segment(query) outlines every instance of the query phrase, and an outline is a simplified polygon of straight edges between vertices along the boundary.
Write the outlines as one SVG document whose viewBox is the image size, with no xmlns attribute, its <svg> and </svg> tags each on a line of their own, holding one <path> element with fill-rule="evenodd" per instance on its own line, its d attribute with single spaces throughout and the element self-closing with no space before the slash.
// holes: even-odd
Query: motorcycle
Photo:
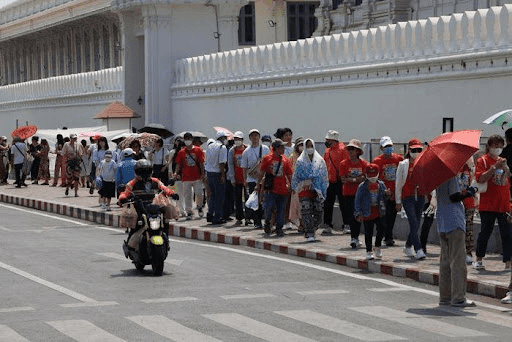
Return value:
<svg viewBox="0 0 512 342">
<path fill-rule="evenodd" d="M 130 202 L 134 204 L 138 216 L 136 226 L 130 233 L 128 239 L 124 241 L 123 246 L 125 257 L 131 259 L 137 270 L 143 270 L 146 265 L 151 265 L 154 276 L 161 276 L 164 268 L 164 262 L 170 249 L 168 238 L 168 226 L 161 207 L 152 203 L 152 201 L 145 201 L 138 198 L 133 198 Z M 134 236 L 135 240 L 131 241 Z"/>
</svg>

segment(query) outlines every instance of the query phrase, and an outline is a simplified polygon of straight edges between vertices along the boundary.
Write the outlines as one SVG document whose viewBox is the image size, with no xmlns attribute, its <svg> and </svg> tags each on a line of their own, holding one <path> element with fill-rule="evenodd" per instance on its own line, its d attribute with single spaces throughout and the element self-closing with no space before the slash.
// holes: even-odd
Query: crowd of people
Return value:
<svg viewBox="0 0 512 342">
<path fill-rule="evenodd" d="M 409 140 L 404 156 L 395 153 L 393 140 L 386 135 L 380 139 L 380 154 L 370 162 L 363 158 L 363 146 L 359 139 L 351 139 L 347 145 L 341 141 L 337 131 L 329 130 L 325 137 L 325 153 L 320 156 L 312 139 L 300 137 L 294 140 L 291 128 L 279 128 L 273 136 L 261 135 L 258 129 L 249 130 L 247 139 L 241 130 L 229 137 L 227 132 L 220 131 L 205 143 L 189 132 L 174 140 L 174 147 L 167 151 L 161 138 L 150 151 L 142 149 L 139 141 L 135 140 L 125 150 L 111 149 L 106 138 L 99 136 L 92 137 L 89 144 L 84 140 L 78 143 L 75 133 L 66 138 L 58 135 L 55 147 L 52 151 L 46 141 L 33 135 L 30 146 L 15 137 L 10 147 L 5 136 L 0 138 L 0 153 L 10 159 L 7 164 L 0 157 L 0 181 L 6 185 L 9 164 L 14 169 L 17 187 L 26 186 L 25 175 L 30 173 L 33 184 L 50 185 L 48 153 L 57 154 L 52 186 L 64 186 L 66 196 L 72 188 L 76 197 L 80 186 L 87 186 L 91 194 L 99 187 L 99 204 L 108 212 L 112 201 L 133 177 L 136 160 L 147 159 L 153 164 L 153 177 L 160 179 L 165 185 L 177 185 L 180 196 L 180 211 L 187 220 L 194 218 L 194 208 L 199 218 L 203 217 L 206 206 L 206 220 L 215 225 L 223 224 L 235 218 L 237 224 L 262 229 L 266 236 L 284 237 L 286 230 L 295 226 L 309 242 L 316 242 L 316 231 L 322 226 L 322 236 L 333 235 L 333 209 L 337 199 L 343 223 L 341 233 L 351 234 L 350 247 L 356 249 L 363 246 L 359 239 L 362 224 L 365 232 L 366 260 L 383 259 L 381 245 L 394 246 L 393 231 L 397 215 L 400 211 L 408 218 L 409 232 L 403 251 L 406 256 L 419 261 L 426 258 L 428 234 L 437 211 L 437 227 L 441 242 L 441 303 L 456 303 L 466 307 L 465 293 L 456 277 L 465 277 L 466 263 L 478 270 L 484 269 L 483 259 L 496 221 L 501 235 L 504 269 L 511 270 L 512 238 L 510 213 L 512 150 L 512 128 L 506 131 L 507 148 L 503 137 L 495 134 L 488 138 L 485 153 L 471 157 L 458 175 L 429 194 L 418 193 L 419 185 L 413 184 L 414 164 L 426 145 L 416 138 Z M 477 208 L 481 219 L 481 231 L 475 243 L 472 221 Z M 250 208 L 245 205 L 251 194 L 258 202 Z M 25 170 L 28 158 L 32 161 L 30 170 Z M 512 303 L 512 291 L 504 301 Z M 485 182 L 487 191 L 478 191 Z"/>
</svg>

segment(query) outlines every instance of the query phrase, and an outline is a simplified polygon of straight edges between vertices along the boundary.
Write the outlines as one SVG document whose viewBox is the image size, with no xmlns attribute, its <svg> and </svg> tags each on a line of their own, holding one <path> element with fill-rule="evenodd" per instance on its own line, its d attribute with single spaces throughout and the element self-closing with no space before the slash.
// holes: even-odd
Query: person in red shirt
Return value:
<svg viewBox="0 0 512 342">
<path fill-rule="evenodd" d="M 260 168 L 260 172 L 255 190 L 259 191 L 261 183 L 265 175 L 265 180 L 263 186 L 265 192 L 264 197 L 264 203 L 265 223 L 264 230 L 267 237 L 271 234 L 271 222 L 273 210 L 276 210 L 276 235 L 280 237 L 284 236 L 283 227 L 287 201 L 290 193 L 291 176 L 293 172 L 290 160 L 284 155 L 285 149 L 285 143 L 280 139 L 276 139 L 272 144 L 272 153 L 267 154 L 262 160 Z M 273 181 L 268 180 L 273 179 Z"/>
<path fill-rule="evenodd" d="M 243 142 L 244 136 L 242 131 L 238 131 L 234 133 L 234 146 L 228 151 L 228 170 L 227 177 L 234 189 L 234 193 L 235 197 L 234 201 L 235 207 L 236 225 L 241 225 L 244 218 L 246 219 L 246 224 L 248 219 L 245 213 L 244 199 L 248 198 L 247 190 L 244 184 L 244 171 L 241 166 L 242 156 L 246 148 L 245 144 Z"/>
<path fill-rule="evenodd" d="M 349 158 L 349 155 L 344 143 L 339 141 L 339 133 L 334 130 L 329 130 L 325 138 L 326 149 L 324 153 L 324 159 L 328 170 L 329 184 L 326 197 L 324 204 L 324 223 L 327 227 L 322 231 L 322 235 L 332 235 L 332 221 L 334 204 L 337 197 L 344 224 L 347 224 L 350 213 L 345 213 L 342 194 L 342 184 L 339 170 L 339 166 L 342 161 Z M 346 232 L 348 233 L 348 228 Z"/>
<path fill-rule="evenodd" d="M 382 154 L 376 157 L 371 163 L 378 165 L 379 169 L 379 177 L 384 183 L 386 187 L 386 193 L 387 197 L 386 204 L 385 229 L 384 237 L 386 246 L 394 246 L 393 231 L 397 215 L 395 197 L 395 188 L 396 172 L 399 163 L 403 160 L 403 156 L 395 153 L 393 143 L 389 136 L 385 136 L 380 139 L 380 147 Z"/>
<path fill-rule="evenodd" d="M 359 238 L 361 223 L 355 220 L 354 213 L 354 203 L 358 185 L 365 180 L 366 167 L 370 163 L 359 157 L 363 154 L 362 145 L 360 141 L 356 139 L 351 139 L 347 147 L 349 158 L 342 161 L 339 166 L 339 170 L 343 187 L 342 191 L 343 195 L 343 204 L 345 207 L 349 224 L 351 229 L 351 239 L 350 246 L 354 249 L 362 245 L 359 240 Z"/>
<path fill-rule="evenodd" d="M 487 139 L 486 154 L 477 160 L 475 175 L 476 181 L 482 183 L 487 181 L 487 191 L 480 194 L 480 201 L 479 208 L 481 220 L 481 230 L 477 239 L 476 260 L 472 266 L 478 270 L 485 269 L 482 260 L 485 255 L 489 238 L 494 228 L 495 222 L 497 219 L 502 241 L 503 260 L 506 270 L 511 270 L 512 243 L 511 238 L 510 226 L 507 222 L 507 215 L 511 208 L 510 203 L 509 180 L 511 174 L 505 158 L 499 157 L 502 152 L 504 144 L 504 139 L 499 135 L 492 135 Z"/>
<path fill-rule="evenodd" d="M 179 151 L 175 160 L 176 162 L 176 167 L 174 175 L 174 178 L 183 182 L 185 203 L 185 208 L 187 215 L 187 220 L 191 220 L 193 215 L 192 208 L 192 187 L 196 198 L 198 216 L 203 218 L 203 180 L 205 176 L 204 165 L 204 155 L 203 151 L 200 147 L 193 145 L 193 135 L 188 132 L 184 134 L 185 146 Z"/>
</svg>

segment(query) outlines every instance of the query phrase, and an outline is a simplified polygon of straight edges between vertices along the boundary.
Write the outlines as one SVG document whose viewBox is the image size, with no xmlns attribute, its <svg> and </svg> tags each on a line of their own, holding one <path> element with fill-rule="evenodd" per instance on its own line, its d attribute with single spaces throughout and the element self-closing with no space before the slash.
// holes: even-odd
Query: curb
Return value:
<svg viewBox="0 0 512 342">
<path fill-rule="evenodd" d="M 169 235 L 196 240 L 243 246 L 322 261 L 376 273 L 380 273 L 393 276 L 409 278 L 420 282 L 439 286 L 439 272 L 419 270 L 413 267 L 406 267 L 385 262 L 363 260 L 365 259 L 347 257 L 344 253 L 334 253 L 319 249 L 307 249 L 291 246 L 286 243 L 270 242 L 234 234 L 217 233 L 213 230 L 192 228 L 169 223 Z M 66 216 L 113 227 L 119 228 L 120 222 L 120 216 L 116 214 L 101 212 L 67 204 L 55 203 L 4 194 L 0 194 L 0 202 L 6 203 Z M 475 278 L 468 278 L 467 283 L 467 292 L 497 298 L 503 298 L 508 291 L 507 287 L 481 281 Z"/>
</svg>

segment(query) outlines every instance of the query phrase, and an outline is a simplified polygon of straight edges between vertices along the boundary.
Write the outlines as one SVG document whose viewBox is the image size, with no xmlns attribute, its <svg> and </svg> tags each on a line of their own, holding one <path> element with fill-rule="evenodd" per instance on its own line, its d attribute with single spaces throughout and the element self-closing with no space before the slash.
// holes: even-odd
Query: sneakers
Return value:
<svg viewBox="0 0 512 342">
<path fill-rule="evenodd" d="M 104 211 L 106 211 L 106 205 L 104 203 L 100 203 L 100 208 Z"/>
<path fill-rule="evenodd" d="M 416 252 L 416 259 L 421 260 L 425 259 L 426 257 L 426 256 L 425 252 L 421 249 Z"/>
<path fill-rule="evenodd" d="M 385 242 L 386 246 L 391 247 L 395 245 L 395 241 L 391 239 L 390 240 L 386 240 Z"/>
<path fill-rule="evenodd" d="M 242 220 L 237 220 L 235 223 L 235 225 L 240 226 L 243 224 Z"/>
<path fill-rule="evenodd" d="M 473 263 L 473 269 L 478 270 L 484 270 L 485 268 L 482 261 L 476 261 L 474 262 Z"/>
<path fill-rule="evenodd" d="M 348 225 L 344 225 L 341 231 L 343 235 L 344 234 L 349 234 L 351 233 L 350 226 Z"/>
<path fill-rule="evenodd" d="M 248 226 L 251 224 L 252 224 L 252 223 L 251 219 L 246 219 L 245 221 L 245 225 Z"/>
<path fill-rule="evenodd" d="M 466 256 L 465 260 L 466 264 L 472 264 L 473 260 L 471 255 L 466 255 Z"/>
<path fill-rule="evenodd" d="M 331 226 L 327 226 L 329 227 L 324 228 L 321 234 L 323 236 L 331 236 L 333 235 L 332 231 L 332 227 Z"/>
<path fill-rule="evenodd" d="M 285 235 L 284 231 L 281 229 L 280 230 L 276 230 L 276 236 L 279 237 L 284 237 Z"/>
<path fill-rule="evenodd" d="M 366 255 L 365 259 L 368 260 L 373 260 L 374 258 L 374 256 L 372 252 L 367 252 Z"/>
<path fill-rule="evenodd" d="M 512 304 L 512 292 L 507 292 L 506 296 L 501 300 L 501 303 L 504 304 Z"/>
<path fill-rule="evenodd" d="M 316 239 L 312 236 L 308 237 L 307 238 L 307 242 L 313 243 L 311 242 L 316 242 Z"/>
<path fill-rule="evenodd" d="M 404 254 L 408 257 L 413 257 L 414 255 L 414 254 L 411 248 L 410 248 L 406 246 L 406 247 L 403 248 L 403 250 Z"/>
<path fill-rule="evenodd" d="M 285 229 L 289 230 L 293 228 L 293 224 L 290 220 L 290 222 L 287 222 L 283 227 L 283 229 Z"/>
<path fill-rule="evenodd" d="M 472 301 L 465 299 L 465 300 L 461 302 L 453 303 L 450 305 L 453 307 L 476 307 L 476 303 L 475 303 Z"/>
<path fill-rule="evenodd" d="M 356 238 L 352 238 L 350 243 L 350 247 L 351 245 L 352 249 L 355 249 L 362 246 L 361 242 L 357 239 Z"/>
<path fill-rule="evenodd" d="M 106 205 L 105 207 L 105 211 L 108 211 L 106 212 L 111 211 L 111 209 L 110 205 Z M 74 196 L 77 197 L 77 195 Z"/>
<path fill-rule="evenodd" d="M 187 213 L 186 218 L 186 220 L 191 220 L 192 218 L 192 213 Z"/>
<path fill-rule="evenodd" d="M 382 259 L 382 253 L 380 248 L 378 247 L 376 247 L 372 250 L 374 251 L 374 255 L 375 259 L 379 259 L 378 260 Z"/>
<path fill-rule="evenodd" d="M 197 209 L 198 211 L 198 215 L 201 219 L 204 215 L 203 209 L 202 207 Z"/>
</svg>

